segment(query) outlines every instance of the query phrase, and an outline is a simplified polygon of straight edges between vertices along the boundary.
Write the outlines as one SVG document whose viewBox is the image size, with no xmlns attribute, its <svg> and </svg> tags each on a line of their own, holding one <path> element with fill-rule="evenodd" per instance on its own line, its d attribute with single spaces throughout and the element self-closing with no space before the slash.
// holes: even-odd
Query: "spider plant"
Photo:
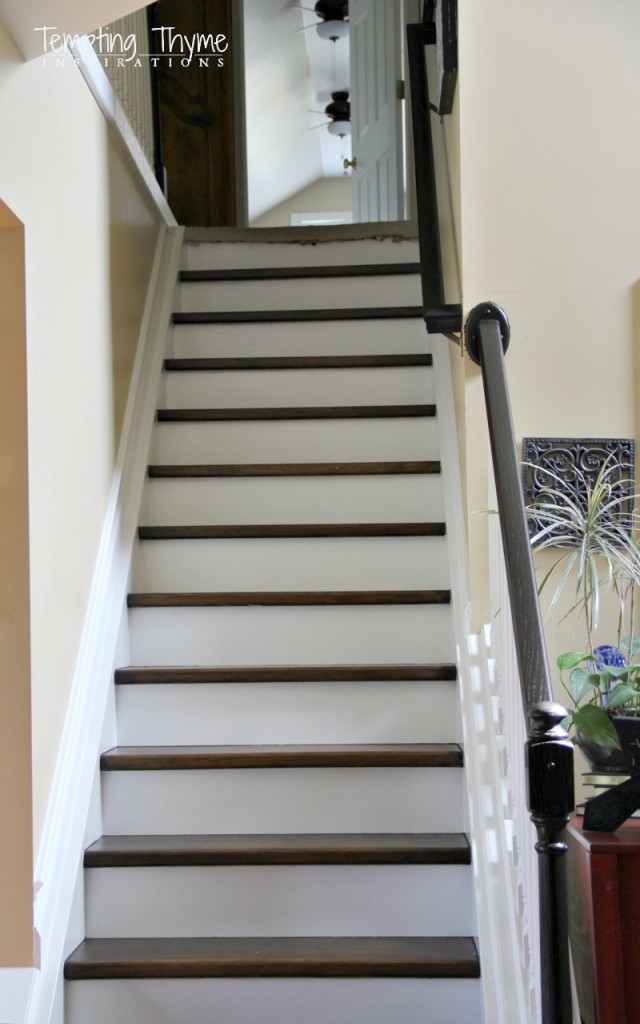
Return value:
<svg viewBox="0 0 640 1024">
<path fill-rule="evenodd" d="M 625 506 L 631 502 L 614 476 L 618 467 L 607 459 L 593 480 L 579 471 L 580 491 L 568 488 L 562 478 L 551 470 L 543 470 L 549 482 L 542 490 L 543 497 L 528 507 L 527 514 L 538 527 L 531 540 L 532 547 L 537 551 L 549 548 L 562 550 L 539 584 L 539 592 L 543 591 L 554 575 L 558 577 L 549 607 L 549 614 L 553 611 L 571 576 L 575 571 L 575 600 L 568 612 L 583 611 L 589 650 L 593 654 L 593 634 L 599 622 L 602 586 L 610 586 L 615 593 L 619 609 L 620 631 L 629 605 L 632 612 L 635 587 L 640 585 L 640 549 L 634 537 L 634 530 L 639 524 L 637 512 L 627 512 Z"/>
<path fill-rule="evenodd" d="M 618 738 L 606 711 L 636 703 L 640 697 L 640 665 L 630 663 L 639 650 L 633 635 L 636 587 L 640 585 L 640 548 L 635 538 L 638 522 L 637 512 L 627 510 L 633 502 L 620 485 L 618 468 L 609 458 L 602 466 L 594 479 L 579 472 L 579 488 L 569 488 L 561 477 L 551 470 L 543 470 L 547 481 L 540 499 L 528 507 L 527 514 L 536 527 L 531 542 L 535 550 L 552 549 L 559 553 L 539 584 L 539 593 L 553 583 L 549 612 L 553 611 L 567 586 L 574 586 L 573 603 L 563 618 L 574 612 L 583 615 L 587 650 L 560 655 L 557 662 L 562 683 L 575 706 L 569 717 L 574 726 L 590 739 L 605 746 L 619 746 Z M 620 655 L 611 662 L 603 652 L 618 650 L 607 646 L 594 647 L 594 635 L 599 622 L 604 589 L 615 602 L 618 615 L 617 644 L 619 649 L 627 622 L 630 635 L 625 639 L 630 662 Z M 568 684 L 563 674 L 570 672 Z"/>
</svg>

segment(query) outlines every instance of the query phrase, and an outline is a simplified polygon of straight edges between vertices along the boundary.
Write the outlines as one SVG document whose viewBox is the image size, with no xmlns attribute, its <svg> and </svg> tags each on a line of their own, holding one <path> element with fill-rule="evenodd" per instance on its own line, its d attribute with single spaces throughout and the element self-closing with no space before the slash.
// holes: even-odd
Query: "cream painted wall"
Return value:
<svg viewBox="0 0 640 1024">
<path fill-rule="evenodd" d="M 352 190 L 350 177 L 340 177 L 338 178 L 320 178 L 251 222 L 251 226 L 256 228 L 282 226 L 291 226 L 291 213 L 324 212 L 340 212 L 352 210 Z"/>
<path fill-rule="evenodd" d="M 4 837 L 0 847 L 0 921 L 11 922 L 10 936 L 0 930 L 0 964 L 18 966 L 31 965 L 34 950 L 32 896 L 33 876 L 31 772 L 31 709 L 28 490 L 27 394 L 24 227 L 0 200 L 0 407 L 0 626 L 0 645 L 3 677 L 0 689 L 0 817 L 4 824 Z"/>
<path fill-rule="evenodd" d="M 637 168 L 640 164 L 640 68 L 637 45 L 640 34 L 640 7 L 635 0 L 612 0 L 604 5 L 595 0 L 542 0 L 533 7 L 527 0 L 459 0 L 460 211 L 464 313 L 481 300 L 495 300 L 507 310 L 513 330 L 507 365 L 517 439 L 524 436 L 639 437 L 640 353 L 640 206 Z M 473 629 L 490 620 L 487 520 L 481 513 L 488 505 L 488 443 L 479 370 L 465 361 L 465 451 Z M 555 614 L 545 624 L 553 675 L 557 653 L 584 646 L 581 622 Z M 614 626 L 603 621 L 598 641 L 613 640 Z M 577 773 L 585 768 L 578 756 Z"/>
<path fill-rule="evenodd" d="M 113 390 L 113 436 L 116 451 L 119 443 L 133 366 L 159 226 L 159 218 L 134 180 L 129 165 L 118 146 L 110 142 L 108 148 L 109 194 L 109 239 L 110 301 L 112 334 L 111 347 Z"/>
<path fill-rule="evenodd" d="M 0 168 L 0 196 L 25 225 L 29 423 L 34 835 L 37 848 L 55 767 L 114 466 L 117 442 L 159 222 L 120 153 L 109 140 L 106 124 L 77 68 L 68 57 L 64 67 L 44 67 L 37 61 L 25 66 L 6 31 L 0 26 L 0 133 L 3 156 Z"/>
<path fill-rule="evenodd" d="M 512 342 L 507 362 L 517 436 L 637 436 L 638 352 L 637 283 L 640 278 L 640 209 L 637 168 L 640 161 L 640 72 L 636 48 L 640 33 L 640 8 L 635 0 L 612 0 L 604 6 L 596 0 L 542 0 L 534 8 L 525 0 L 459 0 L 462 278 L 465 310 L 489 298 L 505 307 L 512 323 Z M 481 388 L 476 368 L 466 365 L 466 455 L 468 475 L 472 578 L 477 583 L 487 579 L 485 530 L 478 512 L 487 507 L 486 439 L 482 427 Z M 485 587 L 474 594 L 474 624 L 477 628 L 489 614 Z"/>
</svg>

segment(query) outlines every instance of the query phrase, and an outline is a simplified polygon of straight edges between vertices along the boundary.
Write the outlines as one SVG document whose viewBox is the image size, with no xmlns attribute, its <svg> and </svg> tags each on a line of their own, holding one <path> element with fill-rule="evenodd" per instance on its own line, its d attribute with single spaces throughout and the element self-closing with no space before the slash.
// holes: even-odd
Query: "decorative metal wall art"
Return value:
<svg viewBox="0 0 640 1024">
<path fill-rule="evenodd" d="M 549 495 L 548 488 L 565 493 L 580 504 L 585 505 L 587 487 L 594 483 L 600 470 L 605 463 L 610 467 L 609 481 L 613 484 L 616 496 L 623 498 L 613 516 L 630 517 L 632 512 L 635 476 L 635 447 L 633 439 L 592 439 L 524 438 L 522 452 L 524 501 L 527 507 L 539 501 L 553 501 L 553 495 Z M 544 525 L 532 516 L 529 520 L 529 531 L 533 537 Z"/>
</svg>

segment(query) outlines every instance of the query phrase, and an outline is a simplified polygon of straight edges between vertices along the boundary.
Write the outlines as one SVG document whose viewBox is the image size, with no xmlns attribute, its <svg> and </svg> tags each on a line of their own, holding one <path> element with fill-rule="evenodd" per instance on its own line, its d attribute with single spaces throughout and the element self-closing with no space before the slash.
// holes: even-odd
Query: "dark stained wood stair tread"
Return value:
<svg viewBox="0 0 640 1024">
<path fill-rule="evenodd" d="M 471 860 L 469 842 L 464 834 L 325 834 L 310 834 L 198 835 L 183 835 L 103 836 L 85 851 L 84 864 L 85 868 L 225 865 L 370 864 L 469 864 Z"/>
<path fill-rule="evenodd" d="M 455 664 L 389 664 L 276 666 L 176 667 L 122 667 L 115 671 L 115 685 L 213 684 L 292 682 L 308 683 L 317 682 L 418 681 L 454 681 L 458 678 Z"/>
<path fill-rule="evenodd" d="M 101 755 L 100 764 L 102 771 L 148 771 L 238 768 L 425 767 L 460 767 L 463 763 L 462 748 L 456 743 L 437 744 L 408 743 L 404 744 L 342 744 L 222 746 L 140 746 L 114 747 Z"/>
<path fill-rule="evenodd" d="M 413 306 L 384 306 L 330 309 L 297 309 L 250 311 L 212 311 L 173 313 L 172 322 L 177 325 L 191 325 L 215 323 L 226 323 L 313 322 L 382 319 L 412 319 L 424 317 L 423 307 L 419 305 Z"/>
<path fill-rule="evenodd" d="M 105 978 L 236 977 L 480 977 L 479 960 L 474 940 L 469 937 L 295 937 L 123 939 L 87 939 L 78 946 L 65 963 L 64 976 L 66 980 L 83 980 Z"/>
<path fill-rule="evenodd" d="M 396 405 L 346 406 L 263 407 L 243 408 L 211 408 L 161 409 L 157 411 L 158 422 L 187 422 L 277 420 L 354 419 L 435 417 L 437 407 L 433 404 L 401 404 Z"/>
<path fill-rule="evenodd" d="M 441 463 L 436 460 L 422 461 L 370 462 L 326 463 L 214 464 L 176 465 L 149 465 L 148 474 L 150 478 L 220 477 L 239 477 L 340 476 L 421 474 L 436 475 L 441 472 Z"/>
<path fill-rule="evenodd" d="M 179 607 L 259 607 L 325 606 L 436 605 L 449 604 L 451 597 L 450 590 L 406 590 L 376 591 L 313 591 L 189 592 L 136 593 L 128 594 L 128 608 Z"/>
<path fill-rule="evenodd" d="M 167 372 L 272 370 L 345 369 L 354 368 L 389 368 L 428 367 L 432 366 L 432 355 L 420 354 L 333 356 L 236 357 L 208 358 L 169 358 L 165 360 L 164 367 Z"/>
<path fill-rule="evenodd" d="M 420 264 L 416 262 L 395 263 L 362 265 L 354 264 L 323 266 L 271 267 L 264 268 L 210 269 L 181 271 L 179 276 L 182 283 L 294 279 L 302 279 L 399 275 L 420 274 Z"/>
<path fill-rule="evenodd" d="M 445 522 L 428 522 L 424 523 L 376 523 L 275 524 L 207 525 L 151 526 L 139 526 L 138 535 L 140 540 L 205 539 L 332 538 L 385 537 L 443 537 L 446 531 Z"/>
</svg>

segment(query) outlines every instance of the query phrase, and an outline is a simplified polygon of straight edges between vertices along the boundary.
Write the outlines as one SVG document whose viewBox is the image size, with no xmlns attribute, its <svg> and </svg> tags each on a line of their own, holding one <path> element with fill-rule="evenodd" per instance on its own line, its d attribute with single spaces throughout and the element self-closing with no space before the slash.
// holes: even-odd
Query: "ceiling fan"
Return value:
<svg viewBox="0 0 640 1024">
<path fill-rule="evenodd" d="M 297 9 L 304 10 L 314 13 L 322 20 L 315 27 L 319 36 L 334 42 L 348 34 L 348 23 L 349 5 L 348 0 L 317 0 L 313 9 L 305 6 L 295 5 Z M 296 31 L 304 31 L 314 25 L 308 25 Z"/>
<path fill-rule="evenodd" d="M 327 127 L 330 134 L 342 137 L 351 134 L 350 104 L 348 91 L 337 91 L 332 93 L 332 101 L 325 107 L 324 111 L 309 111 L 310 113 L 323 114 L 329 117 L 329 121 L 319 124 L 308 130 L 315 130 L 321 127 Z"/>
</svg>

